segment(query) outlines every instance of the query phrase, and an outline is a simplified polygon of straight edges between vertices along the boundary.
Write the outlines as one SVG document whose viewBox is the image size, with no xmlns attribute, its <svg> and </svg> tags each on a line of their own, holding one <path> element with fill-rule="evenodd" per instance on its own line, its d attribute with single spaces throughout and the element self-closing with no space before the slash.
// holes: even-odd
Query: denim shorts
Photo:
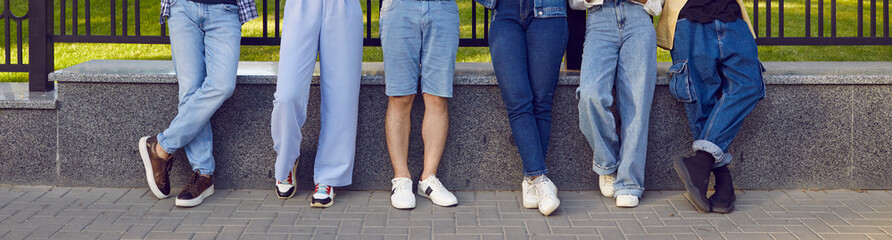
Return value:
<svg viewBox="0 0 892 240">
<path fill-rule="evenodd" d="M 422 92 L 441 97 L 452 97 L 453 82 L 455 63 L 459 42 L 459 28 L 460 22 L 457 4 L 452 0 L 384 0 L 382 5 L 380 21 L 381 40 L 384 59 L 386 81 L 386 95 L 391 96 L 404 96 L 417 94 L 419 82 Z"/>
</svg>

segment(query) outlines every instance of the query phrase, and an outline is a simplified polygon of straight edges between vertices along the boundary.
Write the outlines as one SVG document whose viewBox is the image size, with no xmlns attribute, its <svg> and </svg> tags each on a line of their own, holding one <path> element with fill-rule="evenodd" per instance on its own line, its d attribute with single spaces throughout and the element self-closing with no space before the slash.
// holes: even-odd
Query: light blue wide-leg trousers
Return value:
<svg viewBox="0 0 892 240">
<path fill-rule="evenodd" d="M 318 54 L 320 62 L 321 116 L 321 127 L 314 171 L 314 182 L 337 187 L 351 185 L 356 138 L 363 40 L 363 23 L 361 6 L 357 0 L 287 0 L 285 6 L 278 72 L 278 77 L 271 122 L 271 133 L 277 155 L 275 169 L 276 180 L 284 181 L 299 156 L 302 137 L 301 129 L 306 119 L 310 86 Z"/>
</svg>

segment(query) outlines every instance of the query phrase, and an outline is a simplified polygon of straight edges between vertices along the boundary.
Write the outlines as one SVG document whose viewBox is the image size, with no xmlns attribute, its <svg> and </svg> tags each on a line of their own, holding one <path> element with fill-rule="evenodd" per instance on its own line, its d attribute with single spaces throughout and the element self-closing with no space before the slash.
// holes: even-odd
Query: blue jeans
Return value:
<svg viewBox="0 0 892 240">
<path fill-rule="evenodd" d="M 499 0 L 494 10 L 489 36 L 489 42 L 493 67 L 507 111 L 514 139 L 523 162 L 524 175 L 529 176 L 538 176 L 548 172 L 545 162 L 551 127 L 551 115 L 554 93 L 560 73 L 560 67 L 567 42 L 568 34 L 566 17 L 544 18 L 534 18 L 533 0 Z"/>
<path fill-rule="evenodd" d="M 588 12 L 580 85 L 577 91 L 580 128 L 593 150 L 593 170 L 600 175 L 617 174 L 615 185 L 615 196 L 630 194 L 640 197 L 643 191 L 647 145 L 648 126 L 656 78 L 656 36 L 650 16 L 646 13 L 641 5 L 626 0 L 605 0 L 602 5 L 591 8 Z M 617 104 L 622 126 L 619 139 L 615 118 L 609 109 L 614 103 L 612 92 L 616 88 Z"/>
<path fill-rule="evenodd" d="M 457 3 L 453 1 L 389 0 L 385 0 L 381 10 L 380 25 L 381 41 L 384 58 L 386 81 L 386 95 L 391 96 L 405 96 L 417 94 L 420 74 L 422 92 L 441 97 L 452 97 L 455 62 L 459 43 L 460 31 L 459 27 L 460 21 Z"/>
<path fill-rule="evenodd" d="M 673 48 L 671 52 L 673 63 L 668 73 L 670 77 L 670 91 L 675 98 L 684 103 L 692 134 L 695 140 L 693 144 L 694 150 L 704 151 L 713 155 L 716 160 L 714 167 L 720 167 L 728 164 L 733 159 L 727 150 L 733 139 L 739 131 L 744 119 L 754 108 L 759 100 L 765 97 L 765 87 L 762 77 L 764 70 L 758 58 L 757 46 L 747 24 L 741 19 L 728 23 L 716 20 L 710 23 L 699 23 L 683 19 L 677 21 Z"/>
<path fill-rule="evenodd" d="M 172 56 L 179 86 L 179 96 L 178 113 L 167 129 L 157 136 L 160 146 L 170 154 L 183 147 L 194 172 L 196 169 L 202 174 L 212 174 L 216 168 L 212 152 L 212 133 L 210 119 L 224 101 L 230 97 L 235 87 L 237 69 L 240 51 L 241 27 L 237 6 L 226 4 L 206 4 L 183 0 L 177 0 L 172 3 L 170 15 L 168 19 Z"/>
</svg>

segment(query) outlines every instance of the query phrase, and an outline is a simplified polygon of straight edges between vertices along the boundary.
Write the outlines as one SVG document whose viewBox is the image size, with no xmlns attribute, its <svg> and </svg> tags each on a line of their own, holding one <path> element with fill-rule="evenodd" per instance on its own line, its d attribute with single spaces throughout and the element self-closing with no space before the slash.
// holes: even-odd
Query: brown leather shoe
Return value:
<svg viewBox="0 0 892 240">
<path fill-rule="evenodd" d="M 139 140 L 139 146 L 140 156 L 143 162 L 145 169 L 147 181 L 153 194 L 160 199 L 168 198 L 170 193 L 170 189 L 169 172 L 173 162 L 172 155 L 166 159 L 162 158 L 155 153 L 155 148 L 158 143 L 155 136 L 144 137 Z"/>
<path fill-rule="evenodd" d="M 203 202 L 204 199 L 214 193 L 214 187 L 212 177 L 211 175 L 201 175 L 199 171 L 195 170 L 190 181 L 178 196 L 174 204 L 179 207 L 193 207 L 198 205 Z"/>
</svg>

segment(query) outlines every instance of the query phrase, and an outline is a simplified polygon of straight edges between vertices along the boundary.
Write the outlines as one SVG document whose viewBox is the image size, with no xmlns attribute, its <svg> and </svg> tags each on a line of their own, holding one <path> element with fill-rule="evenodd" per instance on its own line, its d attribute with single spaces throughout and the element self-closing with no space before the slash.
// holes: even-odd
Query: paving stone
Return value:
<svg viewBox="0 0 892 240">
<path fill-rule="evenodd" d="M 820 234 L 820 235 L 823 239 L 844 240 L 861 240 L 870 239 L 864 234 Z"/>
<path fill-rule="evenodd" d="M 692 231 L 691 227 L 672 226 L 669 226 L 665 227 L 644 227 L 645 232 L 649 234 L 664 234 L 685 233 L 692 233 Z"/>
<path fill-rule="evenodd" d="M 598 227 L 598 232 L 601 238 L 606 240 L 611 239 L 626 239 L 619 228 L 603 227 Z"/>
<path fill-rule="evenodd" d="M 807 227 L 801 226 L 787 226 L 788 231 L 792 233 L 793 235 L 799 239 L 804 240 L 814 240 L 821 239 L 816 233 Z"/>
<path fill-rule="evenodd" d="M 573 199 L 595 198 L 593 200 L 568 200 L 573 206 L 563 206 L 551 216 L 543 217 L 537 210 L 519 208 L 518 192 L 467 192 L 463 198 L 476 200 L 479 193 L 487 204 L 449 208 L 436 207 L 428 203 L 424 208 L 407 211 L 392 209 L 387 198 L 383 199 L 388 205 L 372 206 L 379 193 L 353 191 L 343 194 L 338 208 L 316 209 L 303 206 L 306 199 L 301 199 L 299 206 L 279 205 L 280 201 L 266 191 L 259 197 L 245 196 L 255 190 L 233 190 L 228 194 L 215 195 L 219 204 L 204 204 L 196 208 L 175 208 L 170 201 L 141 201 L 152 199 L 144 189 L 52 188 L 42 195 L 38 191 L 14 192 L 30 198 L 35 195 L 49 197 L 32 201 L 11 201 L 0 208 L 0 238 L 5 239 L 34 238 L 80 238 L 125 239 L 165 238 L 222 239 L 465 239 L 662 239 L 823 239 L 889 239 L 892 235 L 892 212 L 865 211 L 889 206 L 882 199 L 887 193 L 839 191 L 817 192 L 789 190 L 791 194 L 781 191 L 747 191 L 736 211 L 729 214 L 703 214 L 678 207 L 688 202 L 678 197 L 679 191 L 647 192 L 651 206 L 644 202 L 633 212 L 608 206 L 596 191 L 568 192 L 561 196 Z M 785 199 L 792 201 L 791 205 L 759 203 Z M 95 194 L 119 199 L 98 201 Z M 800 205 L 796 202 L 811 204 L 832 203 L 837 205 Z M 0 199 L 7 194 L 0 188 Z M 57 210 L 57 216 L 46 214 Z M 94 202 L 86 208 L 81 204 Z"/>
</svg>

